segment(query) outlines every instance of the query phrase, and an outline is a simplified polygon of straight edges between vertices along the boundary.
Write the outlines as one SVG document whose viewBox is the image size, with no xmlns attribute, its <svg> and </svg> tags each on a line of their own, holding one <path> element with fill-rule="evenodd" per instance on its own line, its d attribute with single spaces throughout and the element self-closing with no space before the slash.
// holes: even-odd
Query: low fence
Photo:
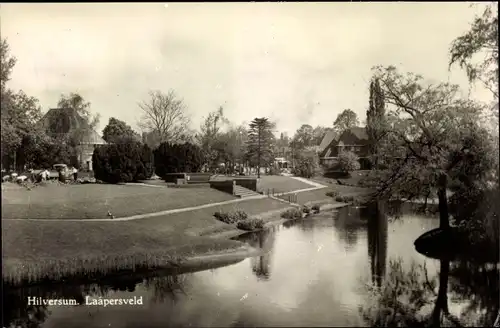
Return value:
<svg viewBox="0 0 500 328">
<path fill-rule="evenodd" d="M 265 190 L 264 189 L 263 194 L 268 196 L 269 197 L 276 197 L 286 201 L 290 203 L 297 203 L 297 195 L 296 193 L 292 193 L 276 192 L 274 188 L 269 188 Z"/>
</svg>

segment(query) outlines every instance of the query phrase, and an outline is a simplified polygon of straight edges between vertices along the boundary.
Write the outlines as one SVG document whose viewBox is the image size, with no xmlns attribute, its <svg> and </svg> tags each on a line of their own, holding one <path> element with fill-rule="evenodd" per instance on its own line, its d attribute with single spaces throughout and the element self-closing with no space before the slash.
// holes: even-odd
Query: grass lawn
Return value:
<svg viewBox="0 0 500 328">
<path fill-rule="evenodd" d="M 288 205 L 271 199 L 260 199 L 188 212 L 130 221 L 106 221 L 102 222 L 82 221 L 6 220 L 2 222 L 3 264 L 3 278 L 7 281 L 14 282 L 39 280 L 44 278 L 53 280 L 69 276 L 111 272 L 120 269 L 157 268 L 168 263 L 175 263 L 188 256 L 219 252 L 238 248 L 243 245 L 237 241 L 199 236 L 212 232 L 235 230 L 234 226 L 220 222 L 213 217 L 213 213 L 218 210 L 229 211 L 238 208 L 252 215 L 271 210 L 283 208 Z"/>
<path fill-rule="evenodd" d="M 292 178 L 284 176 L 266 176 L 262 176 L 260 181 L 258 187 L 261 191 L 266 191 L 269 189 L 274 189 L 274 192 L 277 193 L 288 192 L 301 189 L 312 188 L 313 186 Z"/>
<path fill-rule="evenodd" d="M 358 170 L 360 171 L 355 171 L 351 172 L 350 177 L 346 178 L 338 178 L 338 179 L 323 177 L 316 177 L 311 180 L 313 180 L 320 183 L 327 184 L 331 182 L 335 182 L 335 184 L 337 180 L 339 180 L 346 184 L 351 185 L 358 185 L 360 181 L 364 179 L 370 172 L 371 171 L 365 170 Z"/>
<path fill-rule="evenodd" d="M 35 188 L 30 191 L 23 189 L 2 190 L 2 218 L 56 218 L 63 219 L 94 218 L 106 218 L 109 210 L 116 217 L 121 217 L 200 205 L 234 199 L 234 196 L 209 188 L 165 188 L 131 185 L 85 184 L 81 185 L 49 185 Z"/>
</svg>

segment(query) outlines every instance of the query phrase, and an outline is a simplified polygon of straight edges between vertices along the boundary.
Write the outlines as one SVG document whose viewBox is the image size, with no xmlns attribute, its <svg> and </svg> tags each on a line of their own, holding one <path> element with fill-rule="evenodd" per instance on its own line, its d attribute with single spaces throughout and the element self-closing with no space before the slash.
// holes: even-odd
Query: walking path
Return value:
<svg viewBox="0 0 500 328">
<path fill-rule="evenodd" d="M 49 221 L 77 221 L 79 222 L 84 221 L 91 222 L 114 221 L 129 221 L 160 216 L 171 214 L 191 211 L 206 208 L 235 203 L 243 202 L 249 200 L 270 198 L 277 199 L 277 198 L 259 194 L 259 195 L 225 201 L 183 208 L 166 210 L 162 211 L 117 218 L 95 219 L 31 219 L 27 218 L 23 219 L 2 219 L 5 220 L 26 220 Z M 303 192 L 315 190 L 328 187 L 318 183 L 310 181 L 309 180 L 297 177 L 291 177 L 293 178 L 315 187 L 302 189 L 289 192 L 282 193 L 283 195 Z"/>
</svg>

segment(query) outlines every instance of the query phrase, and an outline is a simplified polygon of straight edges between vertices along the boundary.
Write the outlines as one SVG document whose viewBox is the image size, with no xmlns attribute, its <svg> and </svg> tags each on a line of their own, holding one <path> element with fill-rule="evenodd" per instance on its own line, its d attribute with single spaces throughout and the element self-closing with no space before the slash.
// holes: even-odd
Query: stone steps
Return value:
<svg viewBox="0 0 500 328">
<path fill-rule="evenodd" d="M 236 197 L 242 198 L 254 196 L 259 195 L 258 193 L 252 190 L 245 188 L 241 186 L 236 185 L 235 187 L 234 185 L 234 193 Z"/>
</svg>

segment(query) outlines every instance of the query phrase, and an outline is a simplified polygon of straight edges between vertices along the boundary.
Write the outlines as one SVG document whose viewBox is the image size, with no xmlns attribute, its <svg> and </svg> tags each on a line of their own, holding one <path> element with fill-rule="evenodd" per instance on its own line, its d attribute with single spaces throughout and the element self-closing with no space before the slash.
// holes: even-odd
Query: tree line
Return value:
<svg viewBox="0 0 500 328">
<path fill-rule="evenodd" d="M 225 116 L 222 106 L 207 115 L 196 132 L 188 127 L 191 121 L 184 101 L 173 89 L 166 92 L 156 90 L 150 92 L 148 99 L 137 104 L 142 113 L 138 126 L 145 132 L 141 135 L 125 122 L 115 117 L 111 117 L 102 132 L 103 139 L 109 144 L 117 144 L 141 142 L 148 145 L 150 149 L 157 149 L 161 143 L 179 144 L 188 143 L 200 147 L 203 158 L 203 169 L 214 172 L 221 169 L 221 163 L 225 164 L 224 170 L 233 174 L 236 166 L 242 169 L 256 168 L 257 174 L 260 175 L 260 168 L 266 168 L 269 174 L 276 170 L 273 166 L 274 158 L 281 153 L 282 148 L 292 149 L 292 156 L 284 155 L 296 161 L 297 167 L 301 166 L 300 161 L 307 157 L 304 152 L 314 146 L 318 146 L 324 136 L 330 129 L 345 127 L 357 121 L 356 114 L 348 110 L 340 115 L 333 127 L 317 127 L 313 129 L 310 125 L 302 125 L 291 139 L 284 132 L 279 139 L 275 137 L 275 123 L 264 117 L 255 119 L 248 124 L 233 124 Z M 1 39 L 1 68 L 2 134 L 1 138 L 2 160 L 2 168 L 9 170 L 22 170 L 26 167 L 48 168 L 57 163 L 66 163 L 78 168 L 78 146 L 88 133 L 99 125 L 100 115 L 91 113 L 91 104 L 78 93 L 71 93 L 60 97 L 56 107 L 73 109 L 84 122 L 67 133 L 49 133 L 49 131 L 65 130 L 68 123 L 57 120 L 49 128 L 41 123 L 42 111 L 37 98 L 27 95 L 22 91 L 15 91 L 8 88 L 8 82 L 16 63 L 16 58 L 10 54 L 9 46 L 6 39 Z M 314 158 L 314 150 L 309 157 Z"/>
</svg>

